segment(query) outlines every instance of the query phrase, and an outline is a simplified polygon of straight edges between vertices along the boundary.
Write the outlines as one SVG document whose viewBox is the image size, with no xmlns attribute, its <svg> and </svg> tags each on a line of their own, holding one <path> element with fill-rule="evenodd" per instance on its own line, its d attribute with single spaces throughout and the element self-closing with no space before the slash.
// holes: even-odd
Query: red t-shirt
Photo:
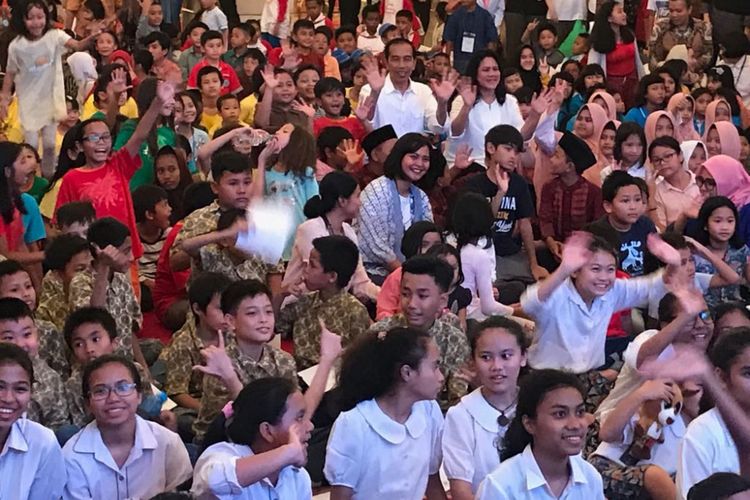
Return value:
<svg viewBox="0 0 750 500">
<path fill-rule="evenodd" d="M 152 290 L 152 294 L 155 313 L 159 318 L 163 317 L 167 310 L 173 303 L 187 297 L 186 286 L 190 276 L 191 272 L 190 268 L 183 271 L 172 272 L 169 262 L 170 251 L 179 232 L 183 224 L 182 220 L 173 226 L 172 230 L 168 234 L 158 258 L 157 262 L 154 288 Z"/>
<path fill-rule="evenodd" d="M 223 61 L 219 61 L 219 65 L 218 68 L 222 76 L 222 81 L 221 96 L 235 91 L 241 88 L 241 84 L 237 75 L 231 65 Z M 193 67 L 188 78 L 187 87 L 191 89 L 195 89 L 199 88 L 197 82 L 197 76 L 200 69 L 209 65 L 209 63 L 204 58 Z"/>
<path fill-rule="evenodd" d="M 341 127 L 347 130 L 352 134 L 353 138 L 361 143 L 362 140 L 366 134 L 364 127 L 358 118 L 350 116 L 343 118 L 329 118 L 324 116 L 315 119 L 313 123 L 313 131 L 316 138 L 324 128 L 335 126 Z"/>
<path fill-rule="evenodd" d="M 13 217 L 10 223 L 6 225 L 4 218 L 0 215 L 0 235 L 5 238 L 8 251 L 13 252 L 18 251 L 22 244 L 24 244 L 24 228 L 22 216 L 18 209 L 14 207 L 13 210 Z"/>
<path fill-rule="evenodd" d="M 628 334 L 624 329 L 622 322 L 622 318 L 627 315 L 630 315 L 631 311 L 630 308 L 613 313 L 611 317 L 606 334 L 607 338 L 615 338 L 628 336 Z M 616 272 L 616 279 L 628 279 L 630 275 L 618 269 Z"/>
<path fill-rule="evenodd" d="M 113 154 L 105 164 L 96 168 L 76 168 L 67 172 L 63 177 L 56 203 L 55 211 L 64 204 L 71 202 L 89 200 L 95 208 L 96 218 L 113 217 L 127 226 L 131 236 L 134 258 L 139 259 L 143 252 L 137 229 L 129 184 L 131 177 L 141 166 L 141 160 L 139 155 L 131 156 L 127 150 L 123 148 Z"/>
<path fill-rule="evenodd" d="M 636 68 L 635 59 L 636 55 L 635 50 L 635 42 L 625 44 L 618 42 L 613 50 L 606 55 L 607 73 L 608 76 L 623 77 L 629 76 L 636 73 Z"/>
</svg>

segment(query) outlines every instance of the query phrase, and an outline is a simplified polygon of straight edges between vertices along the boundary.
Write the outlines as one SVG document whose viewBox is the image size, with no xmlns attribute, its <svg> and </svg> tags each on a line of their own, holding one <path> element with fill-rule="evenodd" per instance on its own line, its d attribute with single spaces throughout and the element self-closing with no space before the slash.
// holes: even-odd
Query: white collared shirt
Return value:
<svg viewBox="0 0 750 500">
<path fill-rule="evenodd" d="M 373 130 L 389 124 L 392 125 L 398 137 L 410 132 L 422 133 L 428 131 L 436 134 L 440 134 L 448 130 L 451 121 L 446 117 L 445 125 L 440 125 L 437 120 L 437 102 L 430 88 L 426 85 L 415 81 L 411 81 L 408 89 L 403 94 L 394 87 L 389 74 L 385 79 L 385 83 L 378 97 L 375 113 L 372 122 Z M 360 92 L 359 102 L 363 102 L 371 92 L 369 84 L 363 87 Z"/>
<path fill-rule="evenodd" d="M 627 279 L 616 279 L 611 289 L 601 296 L 594 299 L 591 308 L 587 306 L 576 289 L 570 277 L 566 279 L 544 302 L 540 301 L 538 295 L 539 284 L 534 285 L 527 289 L 521 298 L 522 309 L 535 320 L 536 330 L 532 344 L 529 350 L 529 365 L 536 369 L 550 368 L 568 370 L 577 374 L 585 373 L 604 364 L 606 332 L 611 316 L 614 312 L 647 304 L 650 290 L 665 294 L 662 274 L 657 273 L 649 276 Z"/>
<path fill-rule="evenodd" d="M 103 442 L 96 421 L 91 422 L 68 441 L 63 449 L 68 476 L 68 481 L 63 495 L 64 499 L 96 499 L 123 500 L 133 498 L 150 498 L 160 493 L 174 489 L 192 476 L 192 468 L 186 448 L 177 434 L 156 423 L 149 422 L 136 415 L 135 441 L 129 456 L 122 468 L 117 466 L 109 450 Z"/>
<path fill-rule="evenodd" d="M 472 492 L 476 492 L 482 480 L 500 464 L 499 449 L 507 427 L 501 427 L 497 420 L 501 413 L 488 403 L 481 392 L 481 387 L 463 397 L 457 405 L 449 409 L 446 416 L 442 442 L 443 464 L 448 479 L 461 480 L 472 484 Z M 511 420 L 515 413 L 515 404 L 504 413 Z"/>
<path fill-rule="evenodd" d="M 548 485 L 533 455 L 530 444 L 523 452 L 501 463 L 482 483 L 476 496 L 476 500 L 545 500 L 549 499 L 570 500 L 604 500 L 602 479 L 596 469 L 579 455 L 569 456 L 571 476 L 568 484 L 560 497 L 556 497 L 551 493 Z"/>
<path fill-rule="evenodd" d="M 371 53 L 374 55 L 380 54 L 384 49 L 384 44 L 381 37 L 378 34 L 380 27 L 379 25 L 374 36 L 369 36 L 366 30 L 359 34 L 357 40 L 357 48 Z"/>
<path fill-rule="evenodd" d="M 438 473 L 441 461 L 441 440 L 443 417 L 436 400 L 420 401 L 413 405 L 411 414 L 404 425 L 394 421 L 381 410 L 373 399 L 361 402 L 354 408 L 339 415 L 334 424 L 327 446 L 324 474 L 332 486 L 345 486 L 353 489 L 353 500 L 379 499 L 422 500 L 425 493 L 429 476 Z"/>
<path fill-rule="evenodd" d="M 35 422 L 28 420 L 25 416 L 16 420 L 12 425 L 4 446 L 0 452 L 0 498 L 18 500 L 46 500 L 59 499 L 63 492 L 66 477 L 65 464 L 57 439 L 51 430 Z"/>
<path fill-rule="evenodd" d="M 689 490 L 695 484 L 718 472 L 740 473 L 737 448 L 718 410 L 714 408 L 696 418 L 688 427 L 680 448 L 676 479 L 678 498 L 686 499 Z"/>
<path fill-rule="evenodd" d="M 249 446 L 225 442 L 220 442 L 209 447 L 201 455 L 195 466 L 195 471 L 191 493 L 198 498 L 246 500 L 310 500 L 312 496 L 312 489 L 310 477 L 305 469 L 291 466 L 286 466 L 280 470 L 276 485 L 266 478 L 251 485 L 243 487 L 239 484 L 236 472 L 236 466 L 237 460 L 254 454 Z"/>
</svg>

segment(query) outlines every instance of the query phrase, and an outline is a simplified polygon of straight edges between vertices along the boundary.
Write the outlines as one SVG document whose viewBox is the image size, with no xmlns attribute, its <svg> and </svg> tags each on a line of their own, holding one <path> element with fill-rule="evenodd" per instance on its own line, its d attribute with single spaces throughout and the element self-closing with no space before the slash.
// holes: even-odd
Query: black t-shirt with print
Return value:
<svg viewBox="0 0 750 500">
<path fill-rule="evenodd" d="M 633 277 L 645 275 L 645 266 L 647 259 L 647 245 L 646 241 L 649 234 L 656 232 L 656 228 L 651 220 L 645 216 L 641 216 L 631 227 L 628 231 L 620 231 L 615 229 L 610 223 L 607 216 L 592 224 L 595 226 L 607 227 L 615 230 L 620 239 L 619 257 L 618 268 Z"/>
</svg>

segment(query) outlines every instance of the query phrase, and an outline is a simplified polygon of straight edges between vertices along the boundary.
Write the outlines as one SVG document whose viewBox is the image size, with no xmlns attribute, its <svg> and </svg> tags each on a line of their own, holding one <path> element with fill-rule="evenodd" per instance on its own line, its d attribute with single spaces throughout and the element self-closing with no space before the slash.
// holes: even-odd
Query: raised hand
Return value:
<svg viewBox="0 0 750 500">
<path fill-rule="evenodd" d="M 713 367 L 706 357 L 705 353 L 691 346 L 683 344 L 675 344 L 674 349 L 676 355 L 666 360 L 652 358 L 644 362 L 641 366 L 639 372 L 646 377 L 654 379 L 670 379 L 680 382 L 690 379 L 699 379 L 704 380 L 713 371 Z"/>
<path fill-rule="evenodd" d="M 712 252 L 699 242 L 693 238 L 688 236 L 684 236 L 686 241 L 691 248 L 693 250 L 700 255 L 704 257 Z"/>
<path fill-rule="evenodd" d="M 547 57 L 543 56 L 539 61 L 538 67 L 540 74 L 544 75 L 548 74 L 550 69 L 549 65 L 547 61 Z"/>
<path fill-rule="evenodd" d="M 369 120 L 369 118 L 375 103 L 375 99 L 372 95 L 368 95 L 365 100 L 359 102 L 355 111 L 355 114 L 358 119 L 363 122 Z"/>
<path fill-rule="evenodd" d="M 695 317 L 707 308 L 704 298 L 702 293 L 693 286 L 687 283 L 683 286 L 675 287 L 672 293 L 677 297 L 680 302 L 683 314 L 691 317 Z"/>
<path fill-rule="evenodd" d="M 127 91 L 128 87 L 127 82 L 127 74 L 125 68 L 118 67 L 112 71 L 111 79 L 106 88 L 107 95 L 108 94 L 118 98 L 122 94 Z"/>
<path fill-rule="evenodd" d="M 444 74 L 440 81 L 436 79 L 430 79 L 429 84 L 438 102 L 447 102 L 453 95 L 456 90 L 458 84 L 459 74 L 456 70 L 452 69 Z"/>
<path fill-rule="evenodd" d="M 679 252 L 670 245 L 662 240 L 662 238 L 655 233 L 650 233 L 647 239 L 647 247 L 652 254 L 664 263 L 673 266 L 679 266 L 681 263 L 681 258 Z"/>
<path fill-rule="evenodd" d="M 308 104 L 300 97 L 291 102 L 291 108 L 296 111 L 301 112 L 310 118 L 314 117 L 315 113 L 315 108 Z"/>
<path fill-rule="evenodd" d="M 472 164 L 471 155 L 473 151 L 468 143 L 462 143 L 457 147 L 454 160 L 454 167 L 462 170 L 467 168 Z"/>
<path fill-rule="evenodd" d="M 301 62 L 301 58 L 296 47 L 292 46 L 290 41 L 287 38 L 281 41 L 282 54 L 281 57 L 283 61 L 283 65 L 282 66 L 286 69 L 293 69 L 298 67 Z"/>
<path fill-rule="evenodd" d="M 305 429 L 306 425 L 306 422 L 296 422 L 290 426 L 288 434 L 288 440 L 286 448 L 289 452 L 288 460 L 289 464 L 298 467 L 303 467 L 307 461 L 307 443 L 310 437 L 309 432 Z"/>
<path fill-rule="evenodd" d="M 96 253 L 96 262 L 93 267 L 99 267 L 99 266 L 116 269 L 122 269 L 127 266 L 129 262 L 129 258 L 112 245 L 108 245 L 102 250 L 98 245 L 93 244 L 95 255 Z"/>
<path fill-rule="evenodd" d="M 218 346 L 209 346 L 201 350 L 200 353 L 204 360 L 204 364 L 193 366 L 193 370 L 199 371 L 204 374 L 218 377 L 224 379 L 233 372 L 234 368 L 230 359 L 226 352 L 223 332 L 219 331 Z"/>
<path fill-rule="evenodd" d="M 590 234 L 580 231 L 576 231 L 568 238 L 564 244 L 562 251 L 562 258 L 560 266 L 570 273 L 577 271 L 592 259 L 592 253 L 589 248 L 592 238 Z"/>
<path fill-rule="evenodd" d="M 510 178 L 510 174 L 502 168 L 498 168 L 496 179 L 498 188 L 498 192 L 507 193 L 509 188 Z"/>
<path fill-rule="evenodd" d="M 470 77 L 461 77 L 458 83 L 457 90 L 462 99 L 464 104 L 467 108 L 471 108 L 476 101 L 477 95 L 477 86 L 473 84 Z"/>
<path fill-rule="evenodd" d="M 174 101 L 175 90 L 172 84 L 161 80 L 157 82 L 156 95 L 157 99 L 163 103 L 169 103 Z"/>
<path fill-rule="evenodd" d="M 372 92 L 380 92 L 385 84 L 386 73 L 385 69 L 380 69 L 377 61 L 373 58 L 364 58 L 361 62 L 364 69 L 366 79 L 371 88 Z"/>
<path fill-rule="evenodd" d="M 535 112 L 540 115 L 544 113 L 552 104 L 554 100 L 554 95 L 555 91 L 549 88 L 538 94 L 534 96 L 531 102 L 531 109 Z"/>
<path fill-rule="evenodd" d="M 354 166 L 359 165 L 364 158 L 364 152 L 359 147 L 358 141 L 351 139 L 345 139 L 337 149 L 337 151 L 345 157 L 348 164 Z"/>
<path fill-rule="evenodd" d="M 648 380 L 641 385 L 637 390 L 644 401 L 653 400 L 672 401 L 675 395 L 675 384 L 668 379 L 659 378 L 659 379 Z"/>
<path fill-rule="evenodd" d="M 261 75 L 267 87 L 272 90 L 278 86 L 278 80 L 274 73 L 274 68 L 271 64 L 266 64 L 264 68 L 261 71 Z"/>
<path fill-rule="evenodd" d="M 327 329 L 325 322 L 321 319 L 319 319 L 321 329 L 320 344 L 320 350 L 321 360 L 333 361 L 341 354 L 342 348 L 341 337 Z"/>
</svg>

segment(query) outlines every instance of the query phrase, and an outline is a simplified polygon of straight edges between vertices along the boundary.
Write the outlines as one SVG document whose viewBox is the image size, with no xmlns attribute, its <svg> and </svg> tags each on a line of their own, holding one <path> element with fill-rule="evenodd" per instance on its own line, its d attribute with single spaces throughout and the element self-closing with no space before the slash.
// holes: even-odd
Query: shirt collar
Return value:
<svg viewBox="0 0 750 500">
<path fill-rule="evenodd" d="M 382 91 L 382 93 L 388 94 L 393 93 L 400 93 L 394 86 L 389 74 L 385 77 L 385 82 Z M 412 79 L 409 80 L 409 85 L 407 89 L 404 93 L 404 95 L 414 92 L 412 85 Z"/>
<path fill-rule="evenodd" d="M 584 301 L 581 296 L 579 292 L 576 288 L 572 278 L 568 277 L 564 283 L 564 285 L 567 289 L 569 300 L 576 304 L 584 311 L 588 311 L 592 310 L 595 305 L 600 301 L 605 301 L 606 303 L 609 293 L 609 289 L 603 296 L 595 297 L 592 303 L 592 307 L 591 310 Z"/>
<path fill-rule="evenodd" d="M 547 482 L 542 473 L 536 461 L 531 448 L 531 445 L 527 445 L 521 456 L 523 468 L 526 472 L 526 487 L 528 492 L 539 487 L 543 487 L 547 486 Z M 569 457 L 568 462 L 570 466 L 571 476 L 568 485 L 565 489 L 567 490 L 571 482 L 577 484 L 586 484 L 588 481 L 579 461 L 580 457 L 577 455 Z"/>
<path fill-rule="evenodd" d="M 487 431 L 497 433 L 500 429 L 497 419 L 501 413 L 488 403 L 481 392 L 481 388 L 478 388 L 461 399 L 462 404 L 470 415 Z M 515 413 L 515 404 L 504 413 L 509 417 Z"/>
<path fill-rule="evenodd" d="M 412 411 L 407 421 L 403 424 L 394 421 L 380 409 L 375 399 L 371 399 L 358 404 L 356 408 L 374 431 L 384 439 L 393 444 L 399 444 L 405 441 L 408 435 L 415 439 L 420 437 L 424 433 L 427 428 L 427 420 L 422 405 L 416 404 L 412 406 Z"/>
<path fill-rule="evenodd" d="M 0 452 L 0 457 L 6 454 L 8 449 L 12 449 L 21 452 L 27 452 L 29 449 L 29 444 L 26 439 L 24 431 L 27 425 L 28 419 L 24 416 L 15 421 L 12 426 L 9 434 L 6 440 L 5 447 Z"/>
<path fill-rule="evenodd" d="M 95 459 L 99 462 L 115 470 L 122 470 L 115 463 L 109 450 L 103 442 L 102 437 L 95 420 L 85 427 L 79 434 L 73 448 L 74 452 L 93 454 Z M 136 424 L 134 444 L 129 457 L 123 467 L 124 468 L 141 456 L 143 450 L 152 450 L 157 448 L 158 443 L 154 434 L 148 423 L 139 416 L 136 415 Z"/>
</svg>

